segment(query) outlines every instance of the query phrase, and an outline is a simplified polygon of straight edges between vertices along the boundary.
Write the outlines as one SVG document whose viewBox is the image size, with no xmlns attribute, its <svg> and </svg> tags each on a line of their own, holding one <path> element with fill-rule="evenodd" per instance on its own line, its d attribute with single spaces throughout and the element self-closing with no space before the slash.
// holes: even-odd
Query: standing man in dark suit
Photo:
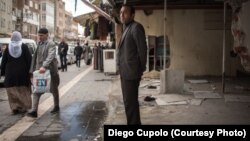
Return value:
<svg viewBox="0 0 250 141">
<path fill-rule="evenodd" d="M 67 57 L 68 45 L 65 41 L 63 37 L 61 41 L 61 42 L 58 47 L 58 52 L 60 56 L 60 59 L 62 72 L 65 71 L 67 71 Z"/>
<path fill-rule="evenodd" d="M 120 41 L 117 51 L 117 65 L 119 69 L 121 80 L 121 85 L 126 115 L 128 125 L 140 125 L 141 123 L 140 117 L 140 113 L 138 97 L 138 90 L 142 74 L 146 69 L 147 48 L 146 43 L 145 32 L 143 26 L 139 23 L 134 20 L 135 13 L 135 9 L 131 6 L 123 5 L 120 11 L 120 19 L 124 26 L 123 34 Z"/>
</svg>

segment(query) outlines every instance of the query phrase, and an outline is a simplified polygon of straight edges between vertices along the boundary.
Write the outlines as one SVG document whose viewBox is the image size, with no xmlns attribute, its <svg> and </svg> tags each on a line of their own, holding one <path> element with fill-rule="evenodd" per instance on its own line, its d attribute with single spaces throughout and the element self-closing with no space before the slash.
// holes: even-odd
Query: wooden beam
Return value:
<svg viewBox="0 0 250 141">
<path fill-rule="evenodd" d="M 98 13 L 107 19 L 114 22 L 109 14 L 108 14 L 101 9 L 95 5 L 94 5 L 88 1 L 86 0 L 82 0 L 82 2 L 91 8 L 92 8 Z"/>
<path fill-rule="evenodd" d="M 168 4 L 167 9 L 223 9 L 223 6 L 221 5 L 169 5 Z M 160 9 L 164 9 L 164 5 L 138 5 L 133 7 L 135 7 L 135 9 L 140 10 L 152 9 L 155 10 Z"/>
</svg>

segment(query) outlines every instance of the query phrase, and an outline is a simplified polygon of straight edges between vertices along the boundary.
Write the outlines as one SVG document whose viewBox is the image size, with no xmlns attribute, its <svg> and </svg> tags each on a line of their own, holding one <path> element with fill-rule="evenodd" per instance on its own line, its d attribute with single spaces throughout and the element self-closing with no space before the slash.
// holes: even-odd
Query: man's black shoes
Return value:
<svg viewBox="0 0 250 141">
<path fill-rule="evenodd" d="M 51 112 L 52 114 L 57 113 L 61 110 L 60 109 L 59 106 L 56 106 L 56 108 L 55 106 Z"/>
<path fill-rule="evenodd" d="M 37 112 L 35 111 L 31 111 L 30 113 L 29 111 L 26 115 L 29 117 L 36 118 L 37 116 Z"/>
</svg>

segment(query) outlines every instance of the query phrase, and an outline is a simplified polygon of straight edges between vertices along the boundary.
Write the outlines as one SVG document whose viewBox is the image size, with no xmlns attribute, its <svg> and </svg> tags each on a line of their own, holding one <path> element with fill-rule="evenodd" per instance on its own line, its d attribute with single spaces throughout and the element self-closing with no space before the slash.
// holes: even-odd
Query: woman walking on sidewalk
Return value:
<svg viewBox="0 0 250 141">
<path fill-rule="evenodd" d="M 30 69 L 32 57 L 27 45 L 22 43 L 22 37 L 20 33 L 21 32 L 14 31 L 11 37 L 11 41 L 8 46 L 4 52 L 1 65 L 1 76 L 5 75 L 4 85 L 6 88 L 7 93 L 10 106 L 11 109 L 13 114 L 23 113 L 27 111 L 27 110 L 31 108 L 31 86 L 29 70 Z"/>
</svg>

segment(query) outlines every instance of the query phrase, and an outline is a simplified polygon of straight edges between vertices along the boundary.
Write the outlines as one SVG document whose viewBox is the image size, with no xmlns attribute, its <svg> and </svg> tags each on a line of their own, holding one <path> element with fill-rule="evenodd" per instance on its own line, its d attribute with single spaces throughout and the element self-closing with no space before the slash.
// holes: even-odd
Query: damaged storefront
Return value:
<svg viewBox="0 0 250 141">
<path fill-rule="evenodd" d="M 102 15 L 108 14 L 111 20 L 115 22 L 114 33 L 114 37 L 117 45 L 122 34 L 122 26 L 119 20 L 119 12 L 121 5 L 125 3 L 129 5 L 133 5 L 136 9 L 135 20 L 139 22 L 144 26 L 147 38 L 148 52 L 148 64 L 147 71 L 160 71 L 165 69 L 176 70 L 181 70 L 185 72 L 185 77 L 212 76 L 227 76 L 231 77 L 238 76 L 240 71 L 248 75 L 247 68 L 249 49 L 248 31 L 249 27 L 247 15 L 249 16 L 249 0 L 235 1 L 226 0 L 222 1 L 211 0 L 201 1 L 196 0 L 186 1 L 182 0 L 178 1 L 174 0 L 147 0 L 143 1 L 125 0 L 104 0 L 101 7 L 106 7 L 105 14 L 102 13 Z M 237 52 L 240 46 L 244 46 L 245 57 L 241 57 Z M 235 14 L 240 11 L 240 22 L 235 22 Z M 238 57 L 232 57 L 232 51 L 238 55 Z M 239 8 L 238 2 L 244 8 L 240 9 Z M 243 26 L 234 26 L 240 24 Z"/>
<path fill-rule="evenodd" d="M 95 5 L 94 4 L 100 5 L 99 4 L 101 3 L 97 2 L 96 2 L 93 4 L 89 2 L 90 1 L 82 0 L 84 4 L 85 4 L 96 11 L 89 13 L 74 17 L 74 20 L 78 22 L 81 26 L 85 27 L 84 34 L 85 37 L 90 39 L 91 40 L 97 40 L 104 41 L 108 40 L 111 41 L 115 38 L 113 38 L 114 30 L 114 26 L 113 19 L 99 7 Z"/>
</svg>

